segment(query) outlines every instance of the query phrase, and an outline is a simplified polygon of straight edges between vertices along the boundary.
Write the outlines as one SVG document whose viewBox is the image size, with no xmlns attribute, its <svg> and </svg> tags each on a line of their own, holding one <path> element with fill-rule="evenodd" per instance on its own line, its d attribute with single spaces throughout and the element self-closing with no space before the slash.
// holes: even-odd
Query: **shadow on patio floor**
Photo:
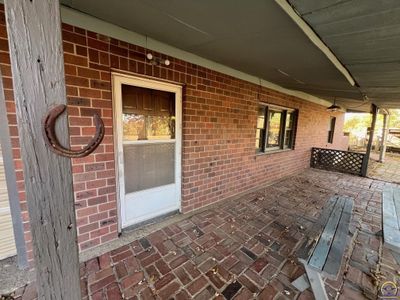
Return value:
<svg viewBox="0 0 400 300">
<path fill-rule="evenodd" d="M 386 182 L 343 174 L 312 169 L 308 169 L 300 174 L 285 179 L 235 200 L 226 201 L 155 232 L 118 249 L 92 259 L 81 265 L 82 293 L 85 299 L 277 299 L 314 299 L 309 289 L 301 294 L 289 283 L 304 272 L 293 254 L 304 238 L 304 233 L 315 221 L 328 198 L 336 193 L 354 197 L 354 208 L 347 243 L 347 249 L 337 281 L 326 280 L 326 288 L 331 299 L 376 299 L 379 285 L 386 280 L 395 280 L 400 268 L 391 255 L 382 245 L 381 229 L 381 191 Z M 32 284 L 16 291 L 16 299 L 35 299 L 35 290 Z"/>
</svg>

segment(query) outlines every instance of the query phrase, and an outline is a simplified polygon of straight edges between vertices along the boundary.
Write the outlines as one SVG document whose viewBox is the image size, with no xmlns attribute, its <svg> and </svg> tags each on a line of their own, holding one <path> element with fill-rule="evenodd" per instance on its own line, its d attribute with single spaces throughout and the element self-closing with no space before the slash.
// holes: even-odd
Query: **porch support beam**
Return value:
<svg viewBox="0 0 400 300">
<path fill-rule="evenodd" d="M 366 154 L 364 157 L 362 169 L 362 176 L 365 177 L 367 176 L 368 166 L 371 152 L 373 143 L 374 133 L 376 125 L 378 110 L 377 106 L 374 104 L 372 104 L 372 120 L 370 130 L 368 143 L 367 147 Z"/>
<path fill-rule="evenodd" d="M 386 151 L 386 145 L 388 132 L 388 128 L 390 115 L 386 113 L 383 116 L 383 120 L 382 137 L 380 151 L 380 153 L 379 162 L 384 163 Z"/>
<path fill-rule="evenodd" d="M 59 104 L 66 104 L 66 97 L 59 0 L 20 1 L 12 0 L 5 0 L 5 7 L 13 80 L 15 102 L 25 182 L 26 199 L 28 206 L 37 284 L 39 299 L 80 299 L 79 266 L 71 164 L 71 159 L 59 156 L 48 149 L 42 136 L 41 120 L 50 107 Z M 67 119 L 65 116 L 57 125 L 57 133 L 62 145 L 69 146 L 69 137 Z"/>
</svg>

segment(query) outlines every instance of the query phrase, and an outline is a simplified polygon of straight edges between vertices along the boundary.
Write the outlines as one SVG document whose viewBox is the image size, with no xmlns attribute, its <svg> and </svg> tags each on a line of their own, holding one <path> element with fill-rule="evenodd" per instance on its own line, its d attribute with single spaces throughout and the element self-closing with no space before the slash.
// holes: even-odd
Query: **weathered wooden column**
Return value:
<svg viewBox="0 0 400 300">
<path fill-rule="evenodd" d="M 365 177 L 367 176 L 368 168 L 369 161 L 373 143 L 374 131 L 375 131 L 378 109 L 376 105 L 372 104 L 372 119 L 371 126 L 368 143 L 367 147 L 366 154 L 364 157 L 362 168 L 362 170 L 361 172 L 363 177 Z"/>
<path fill-rule="evenodd" d="M 389 117 L 390 117 L 388 113 L 385 113 L 383 116 L 384 120 L 383 118 L 382 138 L 380 150 L 380 155 L 379 160 L 382 164 L 384 162 L 385 158 L 386 150 L 386 146 L 388 131 Z"/>
<path fill-rule="evenodd" d="M 71 162 L 69 158 L 62 157 L 50 151 L 46 146 L 42 135 L 41 120 L 49 108 L 57 104 L 66 104 L 66 97 L 59 0 L 5 0 L 5 5 L 13 79 L 14 93 L 24 173 L 26 194 L 33 242 L 33 249 L 39 299 L 80 299 L 79 266 L 73 192 Z M 65 116 L 56 127 L 61 144 L 69 146 L 69 137 L 67 120 Z"/>
</svg>

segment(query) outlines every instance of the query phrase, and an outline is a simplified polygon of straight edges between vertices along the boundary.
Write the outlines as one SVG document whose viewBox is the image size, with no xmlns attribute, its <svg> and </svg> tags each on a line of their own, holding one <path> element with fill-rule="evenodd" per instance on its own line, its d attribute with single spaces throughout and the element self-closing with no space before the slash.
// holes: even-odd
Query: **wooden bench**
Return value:
<svg viewBox="0 0 400 300">
<path fill-rule="evenodd" d="M 323 280 L 323 278 L 327 278 L 336 279 L 339 272 L 346 245 L 353 205 L 353 201 L 351 198 L 342 196 L 332 196 L 323 209 L 319 218 L 306 235 L 309 236 L 296 253 L 298 260 L 304 265 L 306 273 L 291 283 L 299 290 L 303 291 L 311 286 L 315 299 L 328 299 Z"/>
<path fill-rule="evenodd" d="M 391 250 L 397 254 L 395 258 L 398 259 L 398 255 L 400 252 L 400 188 L 392 185 L 388 185 L 383 189 L 382 215 L 384 244 L 384 245 Z"/>
</svg>

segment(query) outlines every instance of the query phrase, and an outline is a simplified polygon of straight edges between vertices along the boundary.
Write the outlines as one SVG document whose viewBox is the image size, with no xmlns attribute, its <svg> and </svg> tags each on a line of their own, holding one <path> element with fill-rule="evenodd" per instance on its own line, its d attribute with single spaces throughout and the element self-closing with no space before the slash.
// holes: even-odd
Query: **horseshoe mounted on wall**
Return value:
<svg viewBox="0 0 400 300">
<path fill-rule="evenodd" d="M 96 113 L 94 114 L 94 118 L 96 129 L 95 135 L 88 145 L 83 148 L 79 150 L 74 150 L 68 149 L 62 146 L 58 140 L 55 130 L 55 126 L 57 118 L 66 110 L 66 105 L 60 104 L 49 110 L 42 120 L 42 131 L 45 142 L 51 151 L 63 156 L 71 158 L 78 158 L 87 156 L 95 150 L 99 145 L 103 139 L 105 132 L 104 124 L 100 116 Z"/>
</svg>

